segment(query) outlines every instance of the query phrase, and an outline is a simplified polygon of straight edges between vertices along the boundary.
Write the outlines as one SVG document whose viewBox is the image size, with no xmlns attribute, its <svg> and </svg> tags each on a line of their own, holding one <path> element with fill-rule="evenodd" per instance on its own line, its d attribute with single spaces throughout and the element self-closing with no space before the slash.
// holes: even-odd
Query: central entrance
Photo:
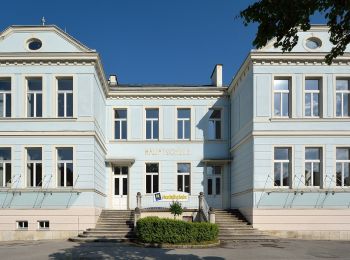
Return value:
<svg viewBox="0 0 350 260">
<path fill-rule="evenodd" d="M 222 208 L 222 173 L 223 167 L 219 165 L 207 165 L 206 168 L 206 176 L 205 195 L 206 199 L 209 206 L 215 208 L 219 209 Z"/>
<path fill-rule="evenodd" d="M 127 166 L 115 166 L 113 170 L 113 188 L 112 203 L 112 207 L 113 209 L 124 210 L 128 209 L 128 181 L 129 167 Z"/>
</svg>

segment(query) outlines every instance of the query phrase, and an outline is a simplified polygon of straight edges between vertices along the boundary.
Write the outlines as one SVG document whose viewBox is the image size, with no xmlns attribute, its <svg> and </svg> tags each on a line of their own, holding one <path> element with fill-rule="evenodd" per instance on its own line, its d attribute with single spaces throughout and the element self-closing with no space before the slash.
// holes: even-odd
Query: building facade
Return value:
<svg viewBox="0 0 350 260">
<path fill-rule="evenodd" d="M 102 209 L 134 209 L 137 205 L 136 196 L 139 191 L 142 196 L 142 207 L 163 207 L 165 203 L 154 201 L 154 194 L 158 192 L 184 192 L 189 198 L 182 204 L 188 208 L 197 208 L 198 194 L 203 191 L 207 204 L 214 208 L 238 208 L 255 227 L 283 236 L 341 239 L 350 239 L 350 197 L 349 193 L 350 141 L 350 113 L 349 109 L 350 81 L 350 60 L 347 52 L 330 66 L 323 63 L 324 56 L 331 48 L 326 27 L 316 26 L 309 31 L 299 33 L 300 41 L 292 53 L 283 53 L 269 44 L 263 49 L 251 51 L 229 86 L 222 86 L 222 66 L 217 64 L 211 76 L 213 84 L 208 86 L 152 85 L 119 85 L 115 76 L 106 79 L 99 55 L 55 26 L 11 26 L 0 34 L 0 236 L 1 240 L 22 239 L 59 238 L 72 236 L 83 230 L 94 226 Z"/>
</svg>

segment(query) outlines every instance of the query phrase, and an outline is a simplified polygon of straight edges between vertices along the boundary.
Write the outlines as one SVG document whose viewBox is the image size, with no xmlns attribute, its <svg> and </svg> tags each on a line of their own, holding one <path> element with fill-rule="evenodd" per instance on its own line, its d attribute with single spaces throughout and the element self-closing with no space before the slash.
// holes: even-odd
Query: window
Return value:
<svg viewBox="0 0 350 260">
<path fill-rule="evenodd" d="M 274 116 L 279 117 L 289 117 L 289 104 L 290 80 L 288 79 L 275 79 L 274 82 Z"/>
<path fill-rule="evenodd" d="M 50 222 L 48 221 L 38 221 L 38 229 L 49 229 L 50 225 Z"/>
<path fill-rule="evenodd" d="M 58 87 L 57 92 L 57 107 L 58 117 L 73 117 L 73 80 L 72 76 L 67 78 L 57 78 L 57 83 Z"/>
<path fill-rule="evenodd" d="M 3 187 L 9 187 L 11 184 L 11 148 L 4 148 L 0 147 L 0 188 Z"/>
<path fill-rule="evenodd" d="M 320 111 L 320 80 L 318 79 L 306 79 L 305 82 L 305 116 L 312 117 L 319 117 Z"/>
<path fill-rule="evenodd" d="M 27 78 L 27 117 L 42 117 L 42 79 L 40 78 Z"/>
<path fill-rule="evenodd" d="M 339 117 L 349 117 L 350 113 L 349 102 L 350 88 L 349 79 L 337 79 L 336 82 L 336 116 Z"/>
<path fill-rule="evenodd" d="M 221 139 L 221 109 L 209 109 L 209 123 L 208 136 L 210 140 L 214 140 Z"/>
<path fill-rule="evenodd" d="M 42 43 L 39 39 L 33 38 L 34 39 L 30 39 L 27 44 L 28 44 L 28 49 L 31 50 L 35 51 L 40 49 L 42 47 Z"/>
<path fill-rule="evenodd" d="M 190 193 L 190 164 L 188 163 L 178 163 L 177 166 L 177 191 L 185 192 Z"/>
<path fill-rule="evenodd" d="M 3 117 L 11 117 L 11 78 L 0 78 L 0 118 Z"/>
<path fill-rule="evenodd" d="M 159 165 L 156 163 L 147 163 L 146 166 L 146 193 L 152 193 L 159 192 Z"/>
<path fill-rule="evenodd" d="M 42 148 L 38 147 L 35 147 L 31 148 L 27 148 L 27 186 L 30 187 L 41 187 L 42 185 Z"/>
<path fill-rule="evenodd" d="M 282 147 L 280 148 L 275 148 L 274 151 L 274 186 L 289 186 L 289 181 L 291 174 L 291 148 L 288 148 Z"/>
<path fill-rule="evenodd" d="M 118 166 L 114 168 L 114 195 L 128 195 L 128 173 L 129 169 L 128 166 Z"/>
<path fill-rule="evenodd" d="M 58 186 L 63 187 L 69 187 L 73 186 L 73 177 L 74 173 L 73 168 L 73 148 L 71 147 L 64 147 L 60 148 L 57 148 L 57 170 Z"/>
<path fill-rule="evenodd" d="M 313 148 L 307 147 L 309 148 L 305 148 L 305 186 L 320 186 L 321 176 L 321 169 L 322 165 L 321 163 L 322 153 L 322 149 L 320 148 Z"/>
<path fill-rule="evenodd" d="M 308 38 L 305 43 L 306 47 L 312 50 L 314 50 L 320 48 L 322 46 L 322 42 L 319 38 L 313 37 L 309 38 Z"/>
<path fill-rule="evenodd" d="M 17 227 L 17 229 L 28 229 L 28 221 L 16 221 Z"/>
<path fill-rule="evenodd" d="M 221 193 L 221 180 L 222 170 L 222 166 L 208 166 L 206 167 L 207 175 L 207 194 L 210 195 L 220 195 Z"/>
<path fill-rule="evenodd" d="M 350 169 L 350 148 L 336 148 L 336 186 L 350 186 L 349 167 Z"/>
<path fill-rule="evenodd" d="M 115 115 L 114 114 L 115 120 L 115 124 L 114 128 L 115 132 L 115 139 L 118 140 L 126 140 L 127 138 L 127 109 L 116 109 L 115 111 L 114 109 Z"/>
<path fill-rule="evenodd" d="M 154 140 L 159 138 L 159 110 L 157 109 L 146 109 L 146 139 Z"/>
<path fill-rule="evenodd" d="M 188 140 L 190 139 L 191 131 L 191 110 L 189 109 L 177 109 L 177 138 L 183 140 Z"/>
</svg>

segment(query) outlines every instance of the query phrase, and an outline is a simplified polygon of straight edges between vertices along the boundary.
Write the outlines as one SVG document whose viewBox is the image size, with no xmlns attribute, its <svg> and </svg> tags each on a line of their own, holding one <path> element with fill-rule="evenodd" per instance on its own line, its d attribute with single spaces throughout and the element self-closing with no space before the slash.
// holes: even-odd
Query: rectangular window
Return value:
<svg viewBox="0 0 350 260">
<path fill-rule="evenodd" d="M 350 148 L 336 148 L 336 186 L 342 186 L 340 187 L 346 186 L 350 186 L 350 179 L 349 175 L 350 163 Z"/>
<path fill-rule="evenodd" d="M 159 192 L 159 164 L 157 163 L 147 163 L 146 166 L 146 193 L 152 193 Z"/>
<path fill-rule="evenodd" d="M 274 186 L 285 187 L 289 186 L 289 182 L 291 175 L 291 148 L 283 147 L 276 148 L 274 150 Z"/>
<path fill-rule="evenodd" d="M 11 117 L 11 78 L 0 78 L 0 118 L 3 117 Z"/>
<path fill-rule="evenodd" d="M 71 147 L 63 147 L 61 148 L 57 148 L 57 170 L 58 186 L 63 187 L 72 187 L 73 185 L 74 168 L 73 167 L 73 148 Z"/>
<path fill-rule="evenodd" d="M 221 109 L 209 109 L 209 123 L 208 134 L 209 140 L 216 140 L 221 139 Z"/>
<path fill-rule="evenodd" d="M 190 193 L 190 164 L 188 163 L 178 163 L 177 166 L 177 191 L 185 192 Z"/>
<path fill-rule="evenodd" d="M 189 109 L 177 109 L 177 138 L 181 140 L 188 140 L 190 139 L 191 131 L 191 110 Z"/>
<path fill-rule="evenodd" d="M 350 115 L 349 100 L 350 92 L 350 88 L 349 79 L 337 79 L 336 82 L 336 116 L 339 117 L 349 117 Z"/>
<path fill-rule="evenodd" d="M 38 221 L 38 229 L 42 229 L 40 230 L 45 229 L 49 229 L 50 227 L 50 222 L 48 221 Z"/>
<path fill-rule="evenodd" d="M 306 79 L 305 82 L 305 116 L 310 117 L 319 117 L 320 113 L 320 103 L 321 99 L 320 98 L 320 94 L 321 88 L 320 79 Z"/>
<path fill-rule="evenodd" d="M 57 93 L 57 107 L 58 117 L 73 117 L 73 78 L 71 77 L 66 77 L 62 78 L 57 78 L 57 88 L 58 86 Z"/>
<path fill-rule="evenodd" d="M 290 91 L 290 79 L 274 79 L 274 116 L 277 117 L 289 117 L 289 109 L 290 99 L 289 95 Z"/>
<path fill-rule="evenodd" d="M 155 140 L 159 138 L 159 110 L 157 109 L 146 109 L 146 139 L 153 140 Z"/>
<path fill-rule="evenodd" d="M 17 229 L 28 229 L 28 221 L 16 221 Z"/>
<path fill-rule="evenodd" d="M 222 170 L 222 166 L 214 165 L 210 166 L 208 166 L 206 167 L 207 175 L 207 194 L 210 195 L 220 195 L 221 193 L 221 184 Z"/>
<path fill-rule="evenodd" d="M 43 176 L 42 169 L 42 148 L 40 147 L 34 147 L 30 148 L 27 148 L 27 186 L 30 187 L 41 187 L 42 185 Z"/>
<path fill-rule="evenodd" d="M 6 148 L 0 147 L 0 187 L 10 187 L 11 185 L 11 148 Z"/>
<path fill-rule="evenodd" d="M 114 109 L 115 124 L 114 128 L 115 132 L 115 139 L 118 140 L 126 140 L 127 138 L 127 109 L 116 109 L 115 111 Z"/>
<path fill-rule="evenodd" d="M 320 186 L 321 177 L 322 159 L 322 150 L 323 149 L 319 148 L 307 147 L 309 148 L 305 148 L 305 186 Z"/>
<path fill-rule="evenodd" d="M 27 78 L 27 117 L 42 117 L 42 78 L 36 78 Z"/>
</svg>

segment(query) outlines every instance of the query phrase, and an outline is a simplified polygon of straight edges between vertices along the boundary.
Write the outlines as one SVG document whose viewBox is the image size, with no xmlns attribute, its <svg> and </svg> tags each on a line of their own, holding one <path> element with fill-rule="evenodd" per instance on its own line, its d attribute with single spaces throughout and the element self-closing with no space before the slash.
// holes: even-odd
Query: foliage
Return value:
<svg viewBox="0 0 350 260">
<path fill-rule="evenodd" d="M 248 6 L 245 10 L 241 11 L 239 17 L 243 18 L 243 22 L 246 26 L 251 23 L 258 23 L 258 30 L 253 43 L 255 47 L 260 48 L 266 45 L 268 41 L 276 37 L 275 47 L 281 47 L 283 51 L 291 51 L 298 42 L 297 32 L 299 28 L 304 31 L 310 30 L 310 16 L 319 13 L 324 16 L 329 27 L 330 37 L 330 41 L 334 46 L 329 54 L 326 55 L 325 60 L 329 65 L 338 56 L 343 54 L 347 45 L 350 41 L 350 0 L 260 0 Z"/>
<path fill-rule="evenodd" d="M 175 201 L 170 204 L 170 211 L 174 216 L 174 220 L 178 214 L 179 217 L 183 212 L 183 209 L 181 203 L 177 201 Z"/>
<path fill-rule="evenodd" d="M 138 238 L 141 242 L 148 243 L 165 243 L 176 244 L 195 243 L 207 241 L 213 241 L 217 240 L 219 230 L 217 225 L 205 222 L 186 222 L 181 220 L 177 220 L 154 217 L 147 217 L 141 219 L 137 221 L 136 231 Z"/>
</svg>

